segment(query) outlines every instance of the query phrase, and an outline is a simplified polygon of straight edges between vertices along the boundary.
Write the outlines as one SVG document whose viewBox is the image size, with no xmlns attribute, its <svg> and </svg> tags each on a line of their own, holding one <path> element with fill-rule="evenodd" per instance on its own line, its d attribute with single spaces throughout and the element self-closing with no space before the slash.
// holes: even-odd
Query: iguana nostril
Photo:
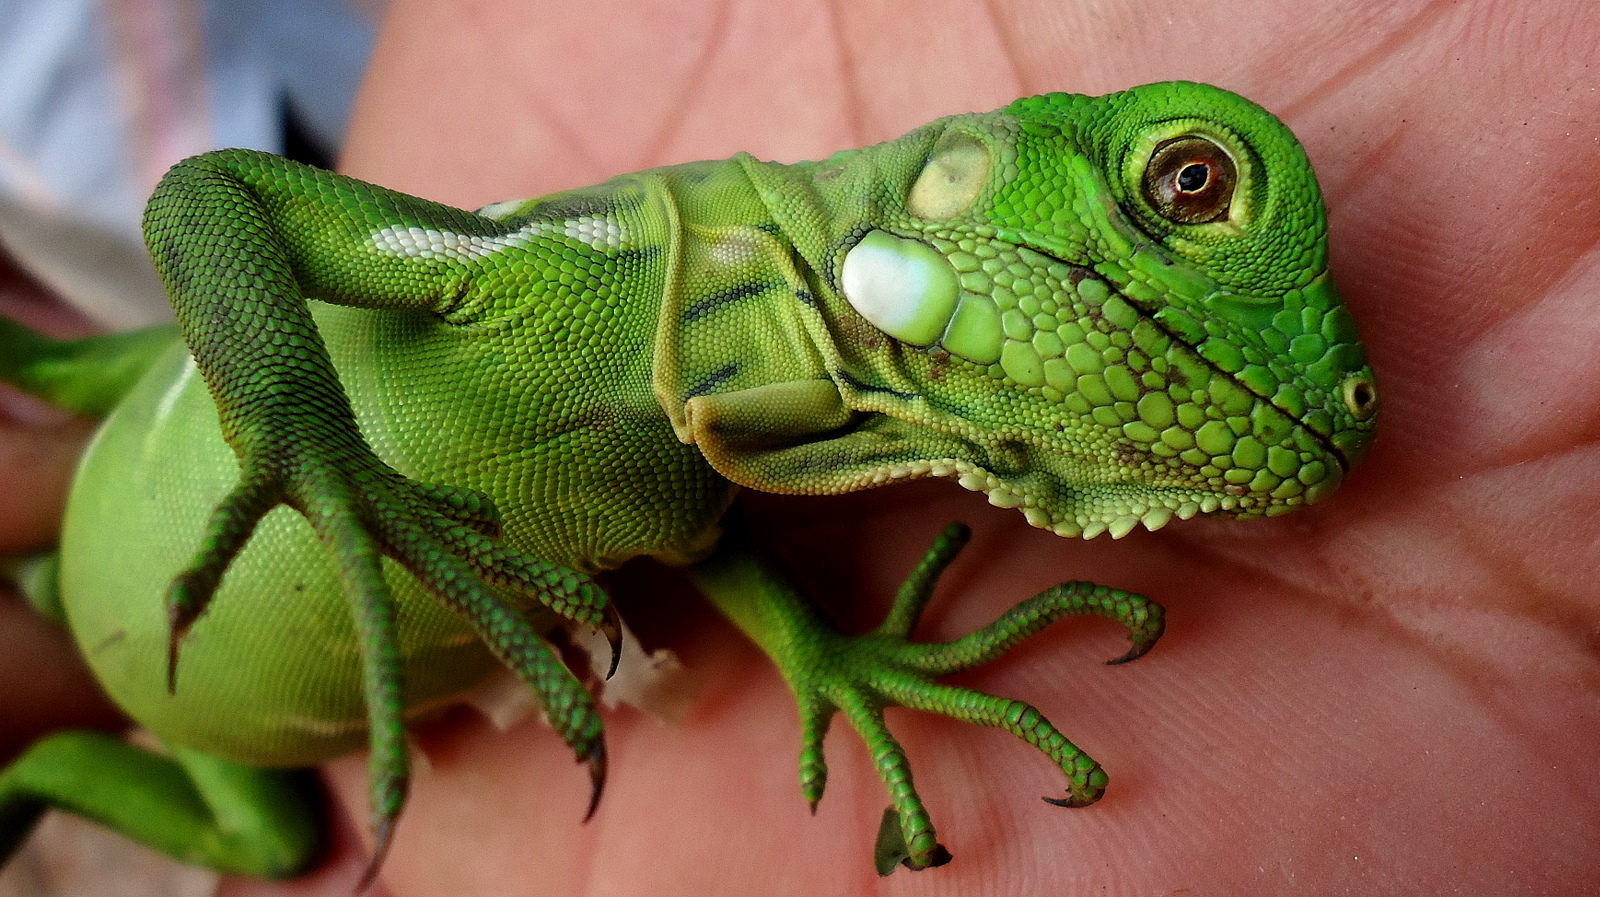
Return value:
<svg viewBox="0 0 1600 897">
<path fill-rule="evenodd" d="M 1366 421 L 1376 414 L 1378 407 L 1378 394 L 1374 383 L 1371 378 L 1364 375 L 1353 375 L 1342 382 L 1342 397 L 1347 409 L 1357 421 Z"/>
</svg>

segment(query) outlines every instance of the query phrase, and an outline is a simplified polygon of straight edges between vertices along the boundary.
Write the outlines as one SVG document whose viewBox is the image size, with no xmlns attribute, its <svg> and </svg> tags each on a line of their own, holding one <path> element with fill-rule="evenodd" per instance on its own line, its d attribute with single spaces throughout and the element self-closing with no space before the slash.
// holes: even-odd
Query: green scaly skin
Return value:
<svg viewBox="0 0 1600 897">
<path fill-rule="evenodd" d="M 893 142 L 787 167 L 746 156 L 648 171 L 554 196 L 463 212 L 255 152 L 222 150 L 179 163 L 151 197 L 145 231 L 187 342 L 147 363 L 153 336 L 128 351 L 149 372 L 130 389 L 87 349 L 72 377 L 35 373 L 75 352 L 16 329 L 0 330 L 0 344 L 20 360 L 0 373 L 48 397 L 90 384 L 119 399 L 75 479 L 62 543 L 61 598 L 76 639 L 112 697 L 177 753 L 158 762 L 184 822 L 149 824 L 114 811 L 126 789 L 68 802 L 55 782 L 83 748 L 48 739 L 0 776 L 0 849 L 46 804 L 66 804 L 186 858 L 252 874 L 288 874 L 309 860 L 311 837 L 282 837 L 283 819 L 256 810 L 266 789 L 198 764 L 299 767 L 370 743 L 375 874 L 406 795 L 405 722 L 459 698 L 501 663 L 523 677 L 599 788 L 604 771 L 603 729 L 592 698 L 540 636 L 562 620 L 617 635 L 606 596 L 587 576 L 643 554 L 688 563 L 713 601 L 772 657 L 796 693 L 804 726 L 801 789 L 814 807 L 826 783 L 821 738 L 835 710 L 863 735 L 892 797 L 877 851 L 880 871 L 947 861 L 881 710 L 899 704 L 1007 729 L 1042 750 L 1067 776 L 1066 806 L 1090 804 L 1105 789 L 1106 774 L 1027 704 L 939 684 L 1063 616 L 1091 612 L 1125 624 L 1137 658 L 1161 635 L 1161 608 L 1141 596 L 1069 582 L 1022 603 L 987 628 L 950 644 L 916 644 L 909 634 L 962 533 L 943 535 L 874 633 L 845 637 L 824 622 L 774 565 L 746 546 L 714 547 L 735 488 L 822 495 L 924 476 L 948 477 L 1064 536 L 1118 535 L 1203 513 L 1250 518 L 1287 512 L 1328 495 L 1368 448 L 1377 398 L 1356 330 L 1328 276 L 1321 196 L 1298 143 L 1265 111 L 1218 89 L 1174 82 L 1096 98 L 1057 94 L 1020 100 L 996 112 L 943 119 Z"/>
</svg>

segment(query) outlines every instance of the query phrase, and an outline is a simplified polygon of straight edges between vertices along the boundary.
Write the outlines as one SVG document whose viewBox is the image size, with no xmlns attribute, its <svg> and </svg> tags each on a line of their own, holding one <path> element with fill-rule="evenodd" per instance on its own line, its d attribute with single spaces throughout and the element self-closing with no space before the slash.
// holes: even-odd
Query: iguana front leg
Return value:
<svg viewBox="0 0 1600 897">
<path fill-rule="evenodd" d="M 378 559 L 390 556 L 475 627 L 492 652 L 536 691 L 554 727 L 590 769 L 596 802 L 604 780 L 605 760 L 601 725 L 591 696 L 499 589 L 535 598 L 568 619 L 617 635 L 604 593 L 584 575 L 513 551 L 499 541 L 499 515 L 487 498 L 470 490 L 412 482 L 381 461 L 361 437 L 351 406 L 305 302 L 309 297 L 347 305 L 449 312 L 458 304 L 473 258 L 386 256 L 368 249 L 373 233 L 446 233 L 491 238 L 504 227 L 487 219 L 257 153 L 227 150 L 176 165 L 153 194 L 145 216 L 146 238 L 171 297 L 181 328 L 219 408 L 225 436 L 240 459 L 240 480 L 211 516 L 200 551 L 174 583 L 167 600 L 171 624 L 169 688 L 180 688 L 179 650 L 185 630 L 203 613 L 224 572 L 268 510 L 287 503 L 302 513 L 334 556 L 358 626 L 371 735 L 371 801 L 377 845 L 368 878 L 377 870 L 405 797 L 407 772 L 401 668 L 394 603 Z"/>
<path fill-rule="evenodd" d="M 908 757 L 889 731 L 882 712 L 886 706 L 901 706 L 1005 730 L 1035 746 L 1060 768 L 1067 779 L 1067 797 L 1044 799 L 1059 806 L 1082 807 L 1100 799 L 1108 780 L 1099 764 L 1075 746 L 1029 703 L 938 683 L 937 679 L 991 662 L 1020 641 L 1066 616 L 1088 614 L 1108 617 L 1128 628 L 1131 650 L 1109 663 L 1123 663 L 1141 657 L 1159 639 L 1164 627 L 1163 609 L 1146 597 L 1086 582 L 1063 582 L 1017 605 L 988 626 L 949 643 L 917 643 L 910 637 L 943 571 L 967 542 L 969 530 L 954 523 L 939 535 L 919 565 L 904 582 L 883 622 L 870 633 L 846 637 L 824 618 L 776 563 L 731 535 L 716 555 L 691 569 L 693 578 L 718 608 L 772 658 L 797 698 L 802 724 L 800 775 L 802 793 L 814 812 L 825 791 L 827 771 L 822 744 L 832 716 L 840 711 L 864 740 L 892 801 L 884 816 L 873 859 L 880 875 L 888 875 L 899 863 L 916 870 L 941 865 L 950 859 L 914 786 Z"/>
</svg>

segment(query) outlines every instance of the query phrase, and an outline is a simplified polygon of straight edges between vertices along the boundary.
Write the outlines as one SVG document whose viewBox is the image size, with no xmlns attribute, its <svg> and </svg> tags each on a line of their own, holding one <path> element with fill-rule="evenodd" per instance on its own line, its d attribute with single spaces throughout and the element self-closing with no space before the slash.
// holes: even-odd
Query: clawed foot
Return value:
<svg viewBox="0 0 1600 897">
<path fill-rule="evenodd" d="M 334 558 L 354 615 L 362 654 L 371 743 L 371 805 L 376 847 L 361 888 L 371 883 L 381 863 L 405 799 L 409 769 L 403 717 L 403 677 L 394 602 L 380 564 L 381 556 L 394 559 L 445 605 L 469 622 L 492 652 L 535 691 L 551 723 L 590 771 L 593 791 L 588 813 L 593 813 L 605 781 L 605 755 L 601 722 L 592 697 L 506 594 L 537 600 L 566 619 L 605 633 L 612 644 L 614 671 L 621 630 L 605 592 L 585 575 L 517 553 L 500 541 L 499 514 L 487 498 L 474 491 L 412 482 L 370 457 L 366 464 L 345 457 L 299 468 L 292 477 L 244 463 L 241 481 L 211 516 L 200 553 L 169 589 L 169 689 L 177 688 L 179 648 L 185 633 L 210 602 L 225 569 L 245 545 L 258 522 L 277 504 L 290 503 L 306 517 Z"/>
<path fill-rule="evenodd" d="M 967 528 L 953 524 L 940 535 L 916 571 L 907 579 L 882 626 L 861 636 L 844 636 L 816 617 L 804 637 L 790 639 L 786 655 L 777 659 L 799 700 L 803 731 L 801 789 L 814 810 L 823 793 L 827 774 L 822 743 L 833 713 L 841 711 L 866 742 L 876 767 L 893 800 L 880 830 L 875 860 L 880 874 L 889 874 L 897 863 L 916 870 L 941 865 L 950 860 L 915 789 L 907 757 L 884 723 L 883 709 L 890 705 L 922 710 L 1008 731 L 1039 749 L 1061 769 L 1067 780 L 1067 797 L 1044 799 L 1059 806 L 1080 807 L 1099 799 L 1108 780 L 1098 763 L 1066 739 L 1044 716 L 1027 703 L 939 683 L 937 679 L 987 662 L 1061 617 L 1090 613 L 1116 620 L 1128 629 L 1133 647 L 1111 663 L 1127 662 L 1145 653 L 1162 634 L 1163 609 L 1142 596 L 1089 583 L 1073 582 L 1055 586 L 1017 605 L 987 627 L 950 643 L 918 643 L 908 640 L 940 574 L 967 541 Z"/>
</svg>

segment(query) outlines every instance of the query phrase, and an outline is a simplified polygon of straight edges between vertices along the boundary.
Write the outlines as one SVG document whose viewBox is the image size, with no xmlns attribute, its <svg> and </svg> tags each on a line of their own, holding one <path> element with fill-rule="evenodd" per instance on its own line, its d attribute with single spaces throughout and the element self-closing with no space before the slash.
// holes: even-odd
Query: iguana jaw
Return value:
<svg viewBox="0 0 1600 897">
<path fill-rule="evenodd" d="M 848 266 L 867 239 L 878 241 L 869 251 L 894 256 L 886 271 L 903 262 L 915 274 L 900 301 L 935 315 L 904 315 L 890 325 L 903 348 L 885 355 L 871 351 L 873 371 L 835 364 L 834 378 L 846 406 L 859 411 L 883 413 L 961 436 L 961 452 L 894 461 L 853 479 L 850 489 L 924 476 L 951 477 L 1000 506 L 1019 508 L 1031 523 L 1065 536 L 1123 535 L 1141 524 L 1150 529 L 1203 513 L 1248 517 L 1280 514 L 1321 499 L 1340 482 L 1370 437 L 1370 428 L 1339 428 L 1339 408 L 1293 408 L 1285 399 L 1305 392 L 1266 389 L 1207 353 L 1204 330 L 1172 325 L 1163 305 L 1130 286 L 1124 265 L 1066 260 L 1044 242 L 979 226 L 991 259 L 1015 256 L 1048 277 L 1036 284 L 1060 296 L 1068 352 L 1040 360 L 1039 340 L 1009 327 L 1002 338 L 1031 354 L 1031 367 L 1011 364 L 1020 353 L 1001 352 L 999 324 L 985 358 L 952 349 L 957 340 L 983 342 L 960 332 L 952 309 L 983 301 L 1015 314 L 1010 283 L 974 273 L 973 261 L 945 260 L 963 251 L 960 234 L 939 232 L 901 236 L 876 229 L 842 253 Z M 994 389 L 995 400 L 973 402 L 972 382 L 996 376 L 998 368 L 1008 382 Z M 849 289 L 867 279 L 842 277 L 846 302 L 865 313 Z M 1347 374 L 1358 390 L 1371 393 L 1370 371 Z M 871 287 L 892 292 L 896 283 L 887 276 Z M 1204 298 L 1221 292 L 1198 274 L 1190 280 L 1208 284 Z M 993 283 L 995 295 L 973 295 Z M 1247 297 L 1230 300 L 1241 307 L 1253 304 Z M 1137 252 L 1160 251 L 1145 242 Z"/>
</svg>

